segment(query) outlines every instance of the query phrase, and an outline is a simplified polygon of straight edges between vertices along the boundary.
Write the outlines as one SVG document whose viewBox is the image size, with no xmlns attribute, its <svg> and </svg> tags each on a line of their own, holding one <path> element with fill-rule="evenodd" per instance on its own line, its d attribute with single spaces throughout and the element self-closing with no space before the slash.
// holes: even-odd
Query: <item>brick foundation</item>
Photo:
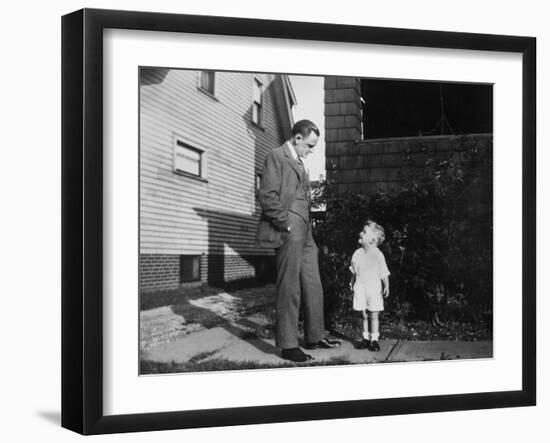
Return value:
<svg viewBox="0 0 550 443">
<path fill-rule="evenodd" d="M 204 255 L 200 256 L 200 281 L 181 283 L 180 268 L 180 255 L 162 254 L 140 254 L 139 263 L 139 286 L 141 292 L 174 289 L 182 285 L 188 285 L 205 283 L 212 284 L 220 284 L 242 280 L 255 279 L 262 281 L 272 281 L 275 273 L 274 256 Z"/>
<path fill-rule="evenodd" d="M 140 291 L 147 291 L 168 289 L 172 289 L 179 286 L 180 274 L 180 255 L 150 254 L 140 254 L 139 261 L 139 283 Z"/>
</svg>

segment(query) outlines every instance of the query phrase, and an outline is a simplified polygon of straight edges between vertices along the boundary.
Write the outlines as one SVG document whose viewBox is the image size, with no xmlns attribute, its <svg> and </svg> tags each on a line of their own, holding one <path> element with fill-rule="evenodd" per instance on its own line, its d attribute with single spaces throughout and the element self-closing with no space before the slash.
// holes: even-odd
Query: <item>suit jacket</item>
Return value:
<svg viewBox="0 0 550 443">
<path fill-rule="evenodd" d="M 257 234 L 258 246 L 278 248 L 283 242 L 283 234 L 289 226 L 288 215 L 289 209 L 295 198 L 298 189 L 305 185 L 309 191 L 309 180 L 307 174 L 303 174 L 297 162 L 290 151 L 290 147 L 286 143 L 280 147 L 268 153 L 260 183 L 259 200 L 262 209 Z"/>
</svg>

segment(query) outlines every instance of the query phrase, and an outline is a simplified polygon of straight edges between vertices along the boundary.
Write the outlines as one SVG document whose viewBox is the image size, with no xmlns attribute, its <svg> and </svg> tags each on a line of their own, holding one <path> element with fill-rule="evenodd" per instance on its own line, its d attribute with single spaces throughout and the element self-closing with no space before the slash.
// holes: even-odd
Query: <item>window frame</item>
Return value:
<svg viewBox="0 0 550 443">
<path fill-rule="evenodd" d="M 199 90 L 213 99 L 218 100 L 216 96 L 216 71 L 210 70 L 202 70 L 198 72 L 198 82 L 197 86 Z M 211 90 L 204 85 L 203 78 L 204 73 L 211 75 Z"/>
<path fill-rule="evenodd" d="M 264 98 L 265 88 L 264 82 L 256 76 L 253 79 L 252 92 L 252 96 L 251 119 L 252 123 L 259 127 L 259 128 L 264 129 L 265 102 Z M 255 90 L 257 84 L 260 90 L 260 102 L 257 102 L 255 96 Z M 257 103 L 259 106 L 258 121 L 254 121 L 254 110 Z"/>
<path fill-rule="evenodd" d="M 201 282 L 201 254 L 180 254 L 179 275 L 179 284 L 191 283 L 196 282 Z M 197 259 L 198 265 L 198 269 L 197 276 L 195 279 L 192 275 L 188 280 L 184 276 L 184 266 L 185 268 L 184 261 L 187 259 L 192 261 Z M 191 268 L 194 268 L 194 263 L 191 263 Z M 190 273 L 193 274 L 193 272 Z"/>
<path fill-rule="evenodd" d="M 174 134 L 173 141 L 173 150 L 172 169 L 175 174 L 184 176 L 205 182 L 207 182 L 206 175 L 206 161 L 207 159 L 205 150 L 196 147 L 188 143 L 180 136 Z M 198 175 L 193 172 L 178 168 L 177 165 L 178 148 L 182 148 L 199 154 L 199 164 L 198 166 L 199 171 Z"/>
</svg>

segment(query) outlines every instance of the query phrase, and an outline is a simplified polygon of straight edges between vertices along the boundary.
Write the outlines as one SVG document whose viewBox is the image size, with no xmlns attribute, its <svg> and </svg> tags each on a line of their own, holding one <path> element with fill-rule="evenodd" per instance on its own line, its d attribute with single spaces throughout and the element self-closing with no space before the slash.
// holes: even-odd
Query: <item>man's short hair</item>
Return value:
<svg viewBox="0 0 550 443">
<path fill-rule="evenodd" d="M 314 123 L 309 120 L 304 119 L 299 121 L 295 123 L 292 129 L 292 137 L 299 134 L 305 137 L 309 136 L 312 131 L 318 136 L 320 136 L 320 131 Z"/>
</svg>

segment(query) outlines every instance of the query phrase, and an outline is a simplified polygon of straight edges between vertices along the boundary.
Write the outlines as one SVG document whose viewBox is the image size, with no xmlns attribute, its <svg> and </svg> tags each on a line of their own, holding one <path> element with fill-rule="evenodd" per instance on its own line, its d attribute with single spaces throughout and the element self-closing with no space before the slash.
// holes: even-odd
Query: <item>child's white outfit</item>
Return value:
<svg viewBox="0 0 550 443">
<path fill-rule="evenodd" d="M 390 275 L 383 253 L 375 246 L 370 246 L 367 250 L 360 248 L 355 251 L 352 257 L 350 268 L 351 271 L 356 277 L 353 289 L 354 293 L 353 300 L 353 309 L 359 311 L 369 310 L 370 311 L 384 311 L 381 280 Z"/>
</svg>

